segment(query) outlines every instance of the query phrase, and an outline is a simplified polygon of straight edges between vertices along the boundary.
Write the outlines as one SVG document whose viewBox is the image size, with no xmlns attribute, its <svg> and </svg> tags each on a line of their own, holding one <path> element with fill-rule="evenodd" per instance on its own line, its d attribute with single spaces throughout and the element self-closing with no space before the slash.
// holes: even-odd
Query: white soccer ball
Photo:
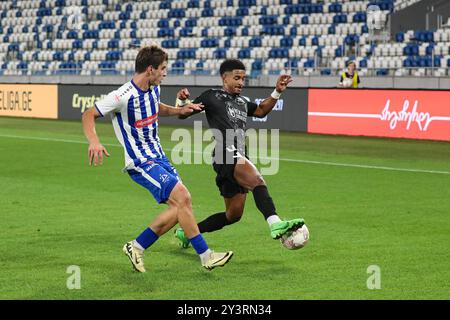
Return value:
<svg viewBox="0 0 450 320">
<path fill-rule="evenodd" d="M 352 87 L 353 83 L 353 80 L 349 78 L 347 78 L 343 80 L 343 87 L 348 88 Z"/>
<path fill-rule="evenodd" d="M 291 250 L 296 250 L 302 248 L 308 243 L 309 239 L 309 231 L 306 225 L 304 224 L 303 226 L 282 236 L 280 240 L 283 246 L 288 249 Z"/>
</svg>

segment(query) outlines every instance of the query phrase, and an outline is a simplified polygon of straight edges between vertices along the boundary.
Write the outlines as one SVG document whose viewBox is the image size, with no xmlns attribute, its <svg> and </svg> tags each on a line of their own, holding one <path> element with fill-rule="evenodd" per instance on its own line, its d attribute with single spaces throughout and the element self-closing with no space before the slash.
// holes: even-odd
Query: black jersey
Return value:
<svg viewBox="0 0 450 320">
<path fill-rule="evenodd" d="M 192 102 L 203 104 L 209 126 L 213 131 L 214 136 L 216 143 L 215 151 L 236 150 L 242 155 L 245 155 L 245 134 L 247 117 L 253 115 L 258 105 L 237 94 L 232 94 L 220 89 L 211 89 L 204 92 Z"/>
</svg>

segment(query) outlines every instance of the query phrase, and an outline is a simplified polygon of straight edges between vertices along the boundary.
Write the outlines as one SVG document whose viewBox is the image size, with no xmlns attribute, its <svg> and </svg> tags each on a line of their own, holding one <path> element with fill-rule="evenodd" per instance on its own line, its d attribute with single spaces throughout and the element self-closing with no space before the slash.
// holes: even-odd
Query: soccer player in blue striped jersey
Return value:
<svg viewBox="0 0 450 320">
<path fill-rule="evenodd" d="M 164 50 L 157 46 L 141 48 L 137 55 L 135 63 L 135 74 L 131 81 L 127 82 L 118 89 L 109 93 L 104 99 L 95 103 L 95 107 L 87 110 L 82 117 L 83 128 L 89 144 L 88 151 L 89 164 L 96 166 L 103 163 L 103 155 L 109 156 L 108 151 L 100 142 L 95 130 L 95 118 L 111 115 L 114 130 L 118 140 L 124 148 L 125 162 L 124 171 L 137 183 L 149 190 L 158 203 L 166 203 L 169 207 L 157 216 L 149 226 L 134 240 L 127 242 L 123 247 L 123 252 L 129 259 L 134 269 L 139 272 L 145 272 L 143 256 L 145 250 L 151 246 L 157 239 L 179 223 L 185 232 L 195 250 L 199 254 L 202 266 L 209 270 L 226 264 L 233 255 L 232 251 L 221 253 L 210 250 L 199 230 L 193 213 L 190 193 L 181 181 L 176 170 L 168 160 L 161 146 L 158 134 L 158 116 L 185 116 L 195 111 L 201 110 L 201 104 L 190 104 L 185 108 L 176 108 L 160 102 L 160 84 L 167 73 L 168 55 Z"/>
</svg>

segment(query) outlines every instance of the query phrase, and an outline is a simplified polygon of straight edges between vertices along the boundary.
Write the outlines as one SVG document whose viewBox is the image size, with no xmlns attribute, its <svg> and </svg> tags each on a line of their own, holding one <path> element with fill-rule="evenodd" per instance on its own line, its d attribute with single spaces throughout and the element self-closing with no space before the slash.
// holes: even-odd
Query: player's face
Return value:
<svg viewBox="0 0 450 320">
<path fill-rule="evenodd" d="M 349 73 L 353 74 L 356 68 L 355 63 L 354 65 L 353 63 L 348 66 Z"/>
<path fill-rule="evenodd" d="M 242 91 L 245 82 L 246 74 L 245 70 L 237 70 L 237 69 L 230 72 L 225 72 L 223 75 L 223 84 L 225 91 L 230 92 L 228 93 L 240 94 Z"/>
<path fill-rule="evenodd" d="M 168 63 L 169 62 L 165 61 L 156 69 L 151 66 L 149 68 L 149 74 L 150 81 L 149 81 L 151 85 L 160 85 L 163 79 L 167 74 L 167 67 Z"/>
</svg>

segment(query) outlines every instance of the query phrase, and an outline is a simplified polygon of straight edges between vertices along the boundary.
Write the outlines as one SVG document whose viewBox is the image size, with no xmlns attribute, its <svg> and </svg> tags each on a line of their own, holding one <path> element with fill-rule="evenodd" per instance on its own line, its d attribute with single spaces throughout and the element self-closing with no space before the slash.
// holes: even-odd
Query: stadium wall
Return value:
<svg viewBox="0 0 450 320">
<path fill-rule="evenodd" d="M 285 92 L 273 111 L 264 119 L 249 117 L 248 128 L 274 128 L 286 131 L 363 136 L 376 136 L 394 138 L 405 138 L 450 141 L 450 111 L 445 102 L 450 100 L 450 90 L 413 90 L 355 89 L 291 88 Z M 20 85 L 0 84 L 0 116 L 6 116 L 71 120 L 80 120 L 82 112 L 91 106 L 109 92 L 116 89 L 117 85 Z M 200 114 L 183 121 L 173 117 L 162 117 L 158 119 L 161 125 L 192 126 L 195 120 L 202 120 L 205 129 L 207 126 L 204 114 Z M 268 96 L 273 88 L 267 87 L 253 88 L 245 88 L 244 95 L 255 102 Z M 174 104 L 177 91 L 183 86 L 164 85 L 161 100 L 169 104 Z M 212 86 L 190 86 L 191 97 L 195 97 Z M 108 116 L 100 121 L 110 121 Z"/>
<path fill-rule="evenodd" d="M 313 133 L 350 135 L 359 136 L 375 136 L 395 138 L 405 138 L 450 141 L 450 109 L 445 102 L 450 100 L 450 91 L 406 90 L 344 90 L 310 89 L 308 96 L 308 132 Z"/>
<path fill-rule="evenodd" d="M 41 118 L 58 119 L 58 85 L 34 85 L 12 84 L 0 84 L 0 116 L 26 117 L 37 118 Z"/>
<path fill-rule="evenodd" d="M 292 88 L 286 92 L 278 102 L 270 116 L 262 119 L 250 117 L 248 123 L 248 128 L 278 128 L 285 131 L 295 131 L 306 132 L 307 128 L 307 95 L 308 93 L 306 89 Z M 82 113 L 87 107 L 91 106 L 109 92 L 115 89 L 118 86 L 104 85 L 59 85 L 59 96 L 58 100 L 59 110 L 59 119 L 80 119 Z M 204 126 L 207 126 L 205 114 L 200 114 L 184 120 L 173 117 L 160 117 L 158 120 L 160 124 L 180 126 L 192 126 L 195 120 L 202 120 Z M 176 94 L 183 86 L 170 86 L 164 85 L 161 91 L 161 101 L 171 105 L 175 105 Z M 263 99 L 270 95 L 272 88 L 247 88 L 244 95 L 254 101 L 259 99 Z M 193 99 L 212 86 L 204 87 L 197 86 L 189 88 Z M 109 120 L 108 116 L 105 120 Z"/>
<path fill-rule="evenodd" d="M 450 77 L 404 77 L 386 76 L 370 77 L 361 77 L 361 87 L 377 89 L 381 88 L 390 89 L 450 89 Z M 0 76 L 0 83 L 61 84 L 88 84 L 103 85 L 108 84 L 117 86 L 129 81 L 130 76 L 77 76 L 59 75 L 57 76 Z M 195 87 L 196 86 L 221 86 L 221 80 L 219 76 L 177 76 L 171 75 L 164 79 L 164 85 L 183 86 Z M 292 88 L 336 88 L 340 80 L 338 76 L 312 76 L 304 77 L 298 76 L 293 78 L 293 81 L 290 86 Z M 273 75 L 268 75 L 253 79 L 249 79 L 247 87 L 273 87 L 278 77 Z"/>
</svg>

